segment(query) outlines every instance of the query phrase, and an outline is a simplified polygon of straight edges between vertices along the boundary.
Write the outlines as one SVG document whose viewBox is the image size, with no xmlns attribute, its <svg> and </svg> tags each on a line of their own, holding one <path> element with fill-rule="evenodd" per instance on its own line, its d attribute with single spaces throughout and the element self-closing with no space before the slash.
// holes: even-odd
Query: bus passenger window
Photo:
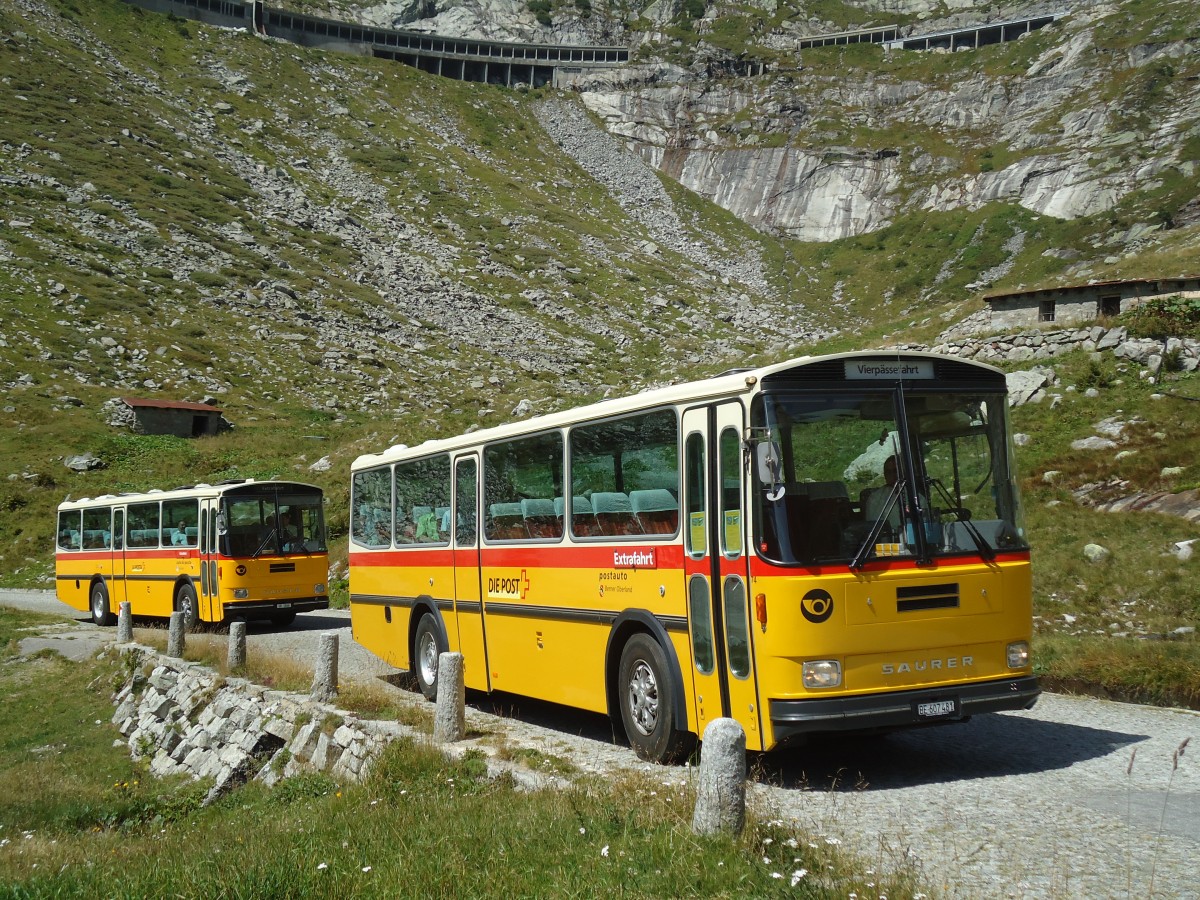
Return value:
<svg viewBox="0 0 1200 900">
<path fill-rule="evenodd" d="M 397 544 L 447 544 L 450 536 L 441 530 L 435 510 L 439 507 L 450 507 L 450 461 L 448 456 L 439 456 L 398 464 L 395 468 L 397 530 L 396 539 Z"/>
<path fill-rule="evenodd" d="M 679 529 L 679 484 L 678 420 L 675 410 L 667 409 L 631 415 L 619 419 L 575 426 L 570 435 L 573 497 L 588 498 L 592 515 L 581 512 L 578 501 L 573 499 L 571 531 L 574 537 L 618 536 L 675 535 Z"/>
<path fill-rule="evenodd" d="M 370 547 L 390 546 L 392 541 L 392 489 L 390 469 L 382 468 L 355 473 L 352 483 L 351 523 L 351 537 L 355 543 Z"/>
<path fill-rule="evenodd" d="M 555 511 L 555 498 L 563 495 L 563 438 L 561 432 L 548 432 L 485 447 L 484 456 L 485 536 L 490 540 L 559 540 L 563 535 L 562 521 Z"/>
</svg>

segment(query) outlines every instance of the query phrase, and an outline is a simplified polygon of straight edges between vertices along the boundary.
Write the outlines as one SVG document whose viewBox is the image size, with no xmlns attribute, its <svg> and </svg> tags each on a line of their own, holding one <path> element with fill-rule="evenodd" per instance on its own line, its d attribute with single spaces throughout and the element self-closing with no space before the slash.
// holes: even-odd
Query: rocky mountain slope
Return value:
<svg viewBox="0 0 1200 900">
<path fill-rule="evenodd" d="M 1138 209 L 1145 218 L 1130 239 L 1168 222 L 1194 221 L 1200 210 L 1183 183 L 1195 184 L 1200 121 L 1200 14 L 1190 2 L 1045 4 L 848 0 L 833 20 L 807 14 L 810 7 L 829 13 L 830 5 L 793 2 L 750 5 L 705 4 L 703 16 L 690 20 L 687 5 L 654 3 L 635 13 L 619 3 L 555 7 L 551 19 L 598 27 L 579 36 L 598 43 L 613 34 L 613 21 L 622 22 L 624 41 L 641 48 L 644 64 L 580 80 L 581 99 L 611 130 L 662 172 L 756 226 L 805 241 L 829 241 L 880 230 L 905 212 L 953 211 L 1009 202 L 1062 221 L 1107 214 L 1137 195 L 1159 193 L 1163 202 Z M 885 50 L 875 46 L 796 49 L 804 36 L 902 22 L 905 31 L 925 33 L 1049 12 L 1064 14 L 1054 25 L 1020 38 L 1019 45 L 950 53 Z M 365 7 L 359 15 L 369 21 L 491 38 L 503 26 L 511 39 L 567 41 L 574 33 L 528 22 L 532 5 L 446 0 L 436 4 L 390 3 Z M 732 62 L 750 57 L 768 65 L 768 77 L 712 80 L 714 60 Z"/>
<path fill-rule="evenodd" d="M 824 4 L 815 19 L 803 5 L 709 11 L 683 29 L 681 7 L 657 6 L 621 14 L 622 29 L 646 47 L 642 64 L 566 93 L 521 93 L 436 78 L 390 62 L 331 54 L 146 12 L 116 0 L 0 0 L 0 78 L 8 103 L 0 125 L 0 380 L 7 394 L 0 440 L 0 577 L 46 559 L 51 511 L 63 495 L 169 485 L 201 477 L 299 475 L 344 493 L 344 465 L 358 453 L 402 436 L 408 443 L 508 419 L 516 408 L 544 412 L 606 394 L 807 352 L 899 340 L 926 342 L 979 306 L 985 287 L 1196 271 L 1197 15 L 1188 3 L 1084 5 L 1060 25 L 1007 45 L 957 54 L 885 53 L 873 45 L 791 53 L 788 42 L 807 30 L 922 15 L 917 7 Z M 100 410 L 119 395 L 216 401 L 238 427 L 225 443 L 131 445 L 114 438 Z M 771 62 L 764 77 L 703 79 L 704 60 L 728 54 L 733 24 L 744 25 L 743 49 Z M 65 474 L 63 457 L 96 449 L 111 468 L 79 477 Z M 327 470 L 308 470 L 316 457 L 332 457 Z"/>
</svg>

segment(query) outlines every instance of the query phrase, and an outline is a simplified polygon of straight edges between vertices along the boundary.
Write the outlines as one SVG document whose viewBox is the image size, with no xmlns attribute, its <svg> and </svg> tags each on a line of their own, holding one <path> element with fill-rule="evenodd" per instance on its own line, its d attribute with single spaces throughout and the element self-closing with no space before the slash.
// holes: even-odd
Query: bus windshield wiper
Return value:
<svg viewBox="0 0 1200 900">
<path fill-rule="evenodd" d="M 269 544 L 272 543 L 275 537 L 275 530 L 273 526 L 267 533 L 263 540 L 252 555 L 252 558 L 258 558 L 266 549 Z"/>
<path fill-rule="evenodd" d="M 859 549 L 849 564 L 850 568 L 856 570 L 862 568 L 866 561 L 866 557 L 870 554 L 870 550 L 875 544 L 893 508 L 896 504 L 905 485 L 904 477 L 898 477 L 896 482 L 892 487 L 888 498 Z"/>
<path fill-rule="evenodd" d="M 929 483 L 934 486 L 947 505 L 946 511 L 953 513 L 957 521 L 961 523 L 975 542 L 980 553 L 986 560 L 991 561 L 996 557 L 996 551 L 990 544 L 971 520 L 970 512 L 957 503 L 943 484 L 937 478 L 928 478 Z"/>
</svg>

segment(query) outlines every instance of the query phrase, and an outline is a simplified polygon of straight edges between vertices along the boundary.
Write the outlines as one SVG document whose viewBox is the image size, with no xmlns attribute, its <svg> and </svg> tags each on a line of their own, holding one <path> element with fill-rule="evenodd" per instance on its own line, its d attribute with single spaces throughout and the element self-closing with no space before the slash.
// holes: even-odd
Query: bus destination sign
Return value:
<svg viewBox="0 0 1200 900">
<path fill-rule="evenodd" d="M 901 378 L 922 379 L 934 379 L 933 361 L 929 360 L 865 360 L 844 360 L 845 379 L 850 380 L 893 380 Z"/>
</svg>

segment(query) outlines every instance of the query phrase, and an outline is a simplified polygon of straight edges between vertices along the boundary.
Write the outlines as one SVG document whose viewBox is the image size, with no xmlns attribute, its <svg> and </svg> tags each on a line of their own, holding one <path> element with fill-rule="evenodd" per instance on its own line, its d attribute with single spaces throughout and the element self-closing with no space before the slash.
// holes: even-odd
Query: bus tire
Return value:
<svg viewBox="0 0 1200 900">
<path fill-rule="evenodd" d="M 438 662 L 440 654 L 448 649 L 443 644 L 439 630 L 432 614 L 426 613 L 421 618 L 417 626 L 413 642 L 412 669 L 422 693 L 427 700 L 437 700 L 437 686 Z"/>
<path fill-rule="evenodd" d="M 194 587 L 189 583 L 184 583 L 177 589 L 175 606 L 177 611 L 183 613 L 185 630 L 189 631 L 195 628 L 200 622 L 200 618 L 197 597 Z"/>
<path fill-rule="evenodd" d="M 674 719 L 674 697 L 667 656 L 659 643 L 646 633 L 639 632 L 631 637 L 622 650 L 618 676 L 621 718 L 630 744 L 641 759 L 659 763 L 672 763 L 687 750 L 688 735 L 676 729 Z"/>
<path fill-rule="evenodd" d="M 111 613 L 108 591 L 103 581 L 96 580 L 91 587 L 89 605 L 92 622 L 98 626 L 112 626 L 117 618 Z"/>
</svg>

